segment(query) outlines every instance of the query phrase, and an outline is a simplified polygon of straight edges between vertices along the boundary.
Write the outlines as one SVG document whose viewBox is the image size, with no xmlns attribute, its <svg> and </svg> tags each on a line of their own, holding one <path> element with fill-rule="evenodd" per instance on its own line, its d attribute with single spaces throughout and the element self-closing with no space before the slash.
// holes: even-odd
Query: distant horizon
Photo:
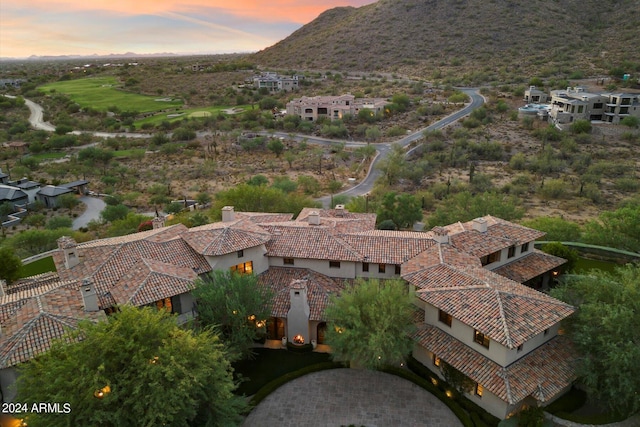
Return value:
<svg viewBox="0 0 640 427">
<path fill-rule="evenodd" d="M 161 54 L 187 56 L 253 53 L 266 48 L 285 38 L 326 10 L 341 6 L 359 7 L 377 0 L 326 0 L 322 2 L 303 0 L 274 0 L 265 4 L 259 4 L 254 0 L 238 0 L 231 5 L 226 0 L 191 0 L 186 4 L 179 0 L 137 0 L 133 6 L 129 0 L 94 0 L 90 1 L 68 0 L 5 0 L 0 11 L 0 58 L 5 60 L 68 56 L 77 57 L 110 56 L 124 55 L 129 51 L 141 57 Z"/>
</svg>

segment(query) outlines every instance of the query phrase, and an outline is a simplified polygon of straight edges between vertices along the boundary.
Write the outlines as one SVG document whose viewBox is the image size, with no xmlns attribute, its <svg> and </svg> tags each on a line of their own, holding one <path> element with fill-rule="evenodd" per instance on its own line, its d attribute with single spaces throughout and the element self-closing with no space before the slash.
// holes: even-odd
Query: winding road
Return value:
<svg viewBox="0 0 640 427">
<path fill-rule="evenodd" d="M 392 143 L 381 143 L 375 144 L 377 153 L 369 168 L 367 175 L 360 183 L 336 195 L 344 195 L 352 197 L 365 195 L 371 191 L 376 180 L 382 173 L 377 167 L 379 163 L 388 157 L 393 145 L 397 144 L 404 148 L 412 143 L 421 139 L 425 131 L 431 131 L 443 128 L 466 116 L 475 109 L 483 105 L 484 99 L 477 88 L 457 88 L 470 97 L 471 101 L 461 109 L 427 127 L 418 130 Z M 29 121 L 33 128 L 54 132 L 56 127 L 51 124 L 43 121 L 43 107 L 25 98 L 25 103 L 31 112 Z M 72 131 L 73 134 L 89 133 L 95 136 L 104 138 L 115 137 L 140 138 L 151 138 L 151 134 L 125 132 L 117 133 Z M 294 135 L 293 139 L 297 141 L 305 141 L 319 145 L 329 145 L 336 142 L 335 140 L 305 135 Z M 291 138 L 290 133 L 278 132 L 261 132 L 261 134 L 285 138 Z M 344 141 L 347 148 L 355 148 L 368 144 L 365 142 Z M 325 196 L 317 199 L 326 208 L 330 207 L 332 196 Z M 418 147 L 415 147 L 407 151 L 407 156 Z M 199 132 L 197 136 L 204 136 L 208 132 Z M 11 98 L 15 97 L 4 95 Z"/>
</svg>

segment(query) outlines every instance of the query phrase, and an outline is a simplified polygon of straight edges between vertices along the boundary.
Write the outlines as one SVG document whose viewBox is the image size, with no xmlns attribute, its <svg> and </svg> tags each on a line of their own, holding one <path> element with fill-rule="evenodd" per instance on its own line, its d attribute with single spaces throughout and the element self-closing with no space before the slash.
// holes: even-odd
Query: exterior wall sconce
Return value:
<svg viewBox="0 0 640 427">
<path fill-rule="evenodd" d="M 111 392 L 110 386 L 108 385 L 107 385 L 101 389 L 98 389 L 94 391 L 94 397 L 99 398 L 97 399 L 102 399 L 103 397 Z"/>
</svg>

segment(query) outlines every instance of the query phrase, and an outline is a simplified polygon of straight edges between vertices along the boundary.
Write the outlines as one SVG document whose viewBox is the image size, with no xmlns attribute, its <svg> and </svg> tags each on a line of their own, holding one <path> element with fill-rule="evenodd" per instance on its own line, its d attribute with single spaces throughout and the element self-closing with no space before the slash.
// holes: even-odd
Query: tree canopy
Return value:
<svg viewBox="0 0 640 427">
<path fill-rule="evenodd" d="M 0 279 L 5 280 L 9 285 L 20 276 L 20 271 L 22 267 L 22 263 L 20 258 L 16 256 L 12 248 L 6 247 L 0 247 Z"/>
<path fill-rule="evenodd" d="M 195 333 L 177 326 L 174 317 L 162 310 L 124 306 L 119 311 L 99 323 L 81 322 L 77 330 L 70 333 L 68 339 L 55 342 L 49 351 L 20 367 L 17 401 L 28 403 L 47 402 L 65 402 L 70 404 L 71 413 L 65 414 L 29 414 L 29 426 L 112 426 L 116 427 L 141 426 L 225 426 L 240 423 L 239 412 L 244 405 L 232 393 L 235 388 L 231 368 L 224 346 L 216 335 L 209 331 Z"/>
<path fill-rule="evenodd" d="M 413 342 L 410 336 L 413 327 L 412 320 L 413 307 L 405 283 L 400 280 L 389 280 L 383 281 L 358 279 L 354 284 L 346 289 L 340 296 L 332 295 L 328 306 L 325 311 L 326 316 L 331 325 L 327 330 L 326 339 L 331 348 L 335 359 L 349 361 L 365 368 L 374 369 L 390 364 L 401 362 L 411 351 Z"/>
<path fill-rule="evenodd" d="M 242 275 L 228 271 L 217 270 L 205 277 L 196 281 L 194 289 L 192 293 L 196 300 L 199 321 L 202 326 L 219 328 L 222 338 L 233 356 L 244 357 L 250 355 L 253 342 L 258 339 L 264 337 L 266 332 L 266 321 L 271 315 L 271 306 L 272 294 L 268 288 L 258 285 L 256 276 L 249 274 Z"/>
<path fill-rule="evenodd" d="M 598 245 L 607 246 L 634 252 L 640 252 L 640 200 L 627 203 L 615 211 L 603 212 L 599 215 L 597 220 L 592 220 L 586 224 L 583 239 L 584 242 Z"/>
<path fill-rule="evenodd" d="M 520 202 L 516 197 L 504 195 L 493 192 L 489 192 L 473 195 L 469 192 L 465 191 L 447 197 L 444 203 L 439 206 L 433 214 L 428 217 L 426 227 L 431 228 L 435 226 L 442 226 L 454 223 L 458 221 L 465 222 L 486 215 L 492 215 L 510 221 L 521 218 L 525 212 L 520 206 Z"/>
<path fill-rule="evenodd" d="M 582 383 L 590 396 L 603 402 L 613 411 L 626 415 L 640 411 L 640 330 L 636 325 L 640 325 L 640 265 L 620 267 L 613 274 L 596 270 L 581 276 L 565 276 L 564 283 L 551 291 L 553 296 L 578 307 L 577 312 L 565 321 L 566 332 L 572 340 L 581 356 L 577 369 Z"/>
</svg>

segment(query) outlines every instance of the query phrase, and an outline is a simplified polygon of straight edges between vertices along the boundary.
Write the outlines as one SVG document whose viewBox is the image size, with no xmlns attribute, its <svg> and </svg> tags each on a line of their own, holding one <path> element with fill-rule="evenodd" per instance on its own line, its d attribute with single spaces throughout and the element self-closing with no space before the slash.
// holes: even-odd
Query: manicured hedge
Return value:
<svg viewBox="0 0 640 427">
<path fill-rule="evenodd" d="M 304 353 L 311 352 L 313 351 L 313 347 L 311 343 L 299 345 L 294 344 L 290 342 L 287 342 L 287 350 L 297 353 Z"/>
</svg>

